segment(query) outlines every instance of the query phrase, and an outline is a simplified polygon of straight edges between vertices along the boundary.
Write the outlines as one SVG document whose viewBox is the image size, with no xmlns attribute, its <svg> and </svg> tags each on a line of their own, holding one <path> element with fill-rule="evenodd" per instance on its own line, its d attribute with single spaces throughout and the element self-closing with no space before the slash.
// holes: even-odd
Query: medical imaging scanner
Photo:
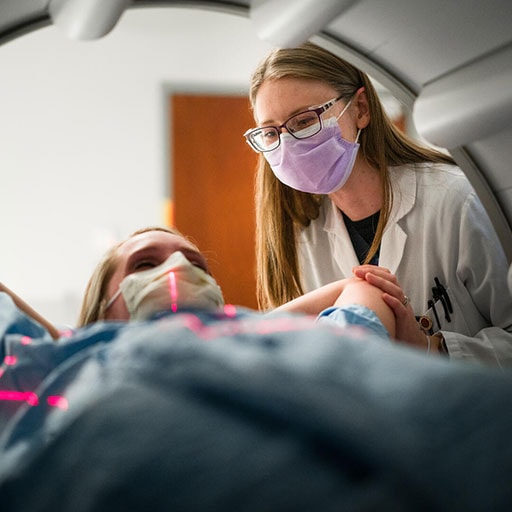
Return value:
<svg viewBox="0 0 512 512">
<path fill-rule="evenodd" d="M 160 7 L 206 9 L 249 17 L 259 37 L 276 46 L 293 46 L 309 39 L 331 50 L 367 72 L 390 90 L 412 112 L 417 133 L 433 144 L 448 149 L 472 183 L 489 213 L 510 260 L 512 260 L 512 17 L 512 2 L 508 0 L 310 0 L 243 0 L 236 1 L 107 0 L 0 0 L 0 45 L 51 24 L 59 25 L 70 38 L 86 40 L 99 38 L 112 31 L 125 9 Z"/>
<path fill-rule="evenodd" d="M 362 510 L 511 511 L 512 446 L 509 441 L 512 428 L 512 374 L 508 371 L 429 357 L 354 330 L 344 334 L 310 320 L 245 316 L 238 325 L 205 312 L 164 317 L 147 325 L 109 323 L 92 325 L 56 345 L 37 323 L 23 317 L 4 294 L 0 294 L 3 317 L 10 329 L 3 336 L 16 351 L 3 356 L 4 377 L 45 379 L 35 392 L 21 393 L 25 406 L 0 436 L 0 509 L 12 512 L 38 511 L 215 510 L 259 511 L 290 510 Z M 418 135 L 435 145 L 447 149 L 470 179 L 493 222 L 512 263 L 512 0 L 181 0 L 0 0 L 0 46 L 53 24 L 71 39 L 96 40 L 112 32 L 126 9 L 156 8 L 205 10 L 248 18 L 258 37 L 274 46 L 294 46 L 309 39 L 346 59 L 376 79 L 410 110 Z M 9 390 L 4 390 L 4 411 L 16 403 Z"/>
</svg>

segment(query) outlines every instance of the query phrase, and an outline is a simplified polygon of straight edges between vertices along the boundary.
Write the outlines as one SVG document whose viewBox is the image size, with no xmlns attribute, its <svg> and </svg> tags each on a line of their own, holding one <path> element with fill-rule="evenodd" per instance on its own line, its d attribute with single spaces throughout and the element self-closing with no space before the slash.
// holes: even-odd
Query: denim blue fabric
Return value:
<svg viewBox="0 0 512 512">
<path fill-rule="evenodd" d="M 326 320 L 326 319 L 342 327 L 353 326 L 360 326 L 385 339 L 389 339 L 389 333 L 373 310 L 361 305 L 354 304 L 340 307 L 331 307 L 324 310 L 319 314 L 318 319 L 320 323 Z"/>
<path fill-rule="evenodd" d="M 512 411 L 512 372 L 433 357 L 393 343 L 362 328 L 325 324 L 308 317 L 233 311 L 217 314 L 192 311 L 176 314 L 162 314 L 150 321 L 99 325 L 80 330 L 63 342 L 48 344 L 46 338 L 25 346 L 26 373 L 38 368 L 37 404 L 24 403 L 4 431 L 0 456 L 0 505 L 11 512 L 54 510 L 76 512 L 143 510 L 205 511 L 216 510 L 262 511 L 417 510 L 451 511 L 456 510 L 512 510 Z"/>
</svg>

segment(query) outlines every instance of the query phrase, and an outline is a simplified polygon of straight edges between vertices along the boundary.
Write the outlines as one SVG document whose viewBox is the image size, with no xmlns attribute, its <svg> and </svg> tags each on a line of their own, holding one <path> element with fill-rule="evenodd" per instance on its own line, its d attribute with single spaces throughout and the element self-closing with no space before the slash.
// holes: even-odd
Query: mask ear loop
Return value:
<svg viewBox="0 0 512 512">
<path fill-rule="evenodd" d="M 114 302 L 119 296 L 121 292 L 121 290 L 119 287 L 118 289 L 110 299 L 107 303 L 104 309 L 104 311 L 107 311 L 108 309 Z"/>
<path fill-rule="evenodd" d="M 353 99 L 358 92 L 364 90 L 364 87 L 361 87 L 356 93 L 349 101 L 340 113 L 335 119 L 336 119 L 336 121 L 344 114 L 349 107 Z M 354 143 L 357 143 L 362 130 L 363 129 L 358 129 L 358 131 Z"/>
<path fill-rule="evenodd" d="M 361 93 L 365 91 L 365 87 L 363 86 L 361 86 L 356 92 L 353 97 L 353 98 L 357 96 Z M 362 129 L 360 128 L 359 128 L 356 136 L 355 143 L 358 143 L 359 137 L 361 133 Z"/>
<path fill-rule="evenodd" d="M 342 110 L 339 115 L 335 117 L 336 121 L 344 114 L 349 107 L 353 99 L 353 97 L 352 97 Z"/>
</svg>

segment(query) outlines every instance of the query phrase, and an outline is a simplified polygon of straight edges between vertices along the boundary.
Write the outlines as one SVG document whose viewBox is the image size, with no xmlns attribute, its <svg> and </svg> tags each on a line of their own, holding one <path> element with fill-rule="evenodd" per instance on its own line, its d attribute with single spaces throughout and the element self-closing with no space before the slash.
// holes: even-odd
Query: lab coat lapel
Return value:
<svg viewBox="0 0 512 512">
<path fill-rule="evenodd" d="M 414 206 L 416 197 L 416 172 L 409 168 L 405 167 L 390 168 L 390 176 L 393 193 L 393 205 L 390 217 L 383 235 L 381 246 L 379 261 L 379 266 L 387 268 L 395 274 L 404 254 L 404 251 L 407 238 L 407 234 L 400 225 L 400 220 L 408 214 Z"/>
<path fill-rule="evenodd" d="M 351 277 L 353 268 L 359 265 L 359 263 L 344 222 L 341 213 L 336 206 L 333 201 L 329 201 L 327 207 L 324 229 L 328 234 L 330 247 L 333 258 L 340 270 L 340 277 Z"/>
</svg>

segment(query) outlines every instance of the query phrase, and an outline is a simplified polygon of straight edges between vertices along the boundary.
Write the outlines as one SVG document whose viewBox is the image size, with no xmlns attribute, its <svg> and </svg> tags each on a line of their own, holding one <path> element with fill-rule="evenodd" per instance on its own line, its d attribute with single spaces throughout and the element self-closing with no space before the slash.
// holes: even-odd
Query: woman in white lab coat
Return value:
<svg viewBox="0 0 512 512">
<path fill-rule="evenodd" d="M 356 274 L 383 288 L 397 318 L 397 337 L 428 352 L 446 354 L 453 358 L 474 359 L 498 365 L 512 365 L 512 300 L 506 281 L 508 266 L 505 255 L 490 221 L 467 179 L 445 154 L 418 145 L 400 133 L 389 120 L 368 77 L 345 61 L 317 46 L 308 43 L 298 48 L 273 50 L 253 74 L 250 95 L 257 127 L 245 133 L 249 145 L 262 154 L 256 180 L 258 291 L 261 308 L 274 307 L 330 282 Z M 421 320 L 421 330 L 415 316 Z"/>
</svg>

